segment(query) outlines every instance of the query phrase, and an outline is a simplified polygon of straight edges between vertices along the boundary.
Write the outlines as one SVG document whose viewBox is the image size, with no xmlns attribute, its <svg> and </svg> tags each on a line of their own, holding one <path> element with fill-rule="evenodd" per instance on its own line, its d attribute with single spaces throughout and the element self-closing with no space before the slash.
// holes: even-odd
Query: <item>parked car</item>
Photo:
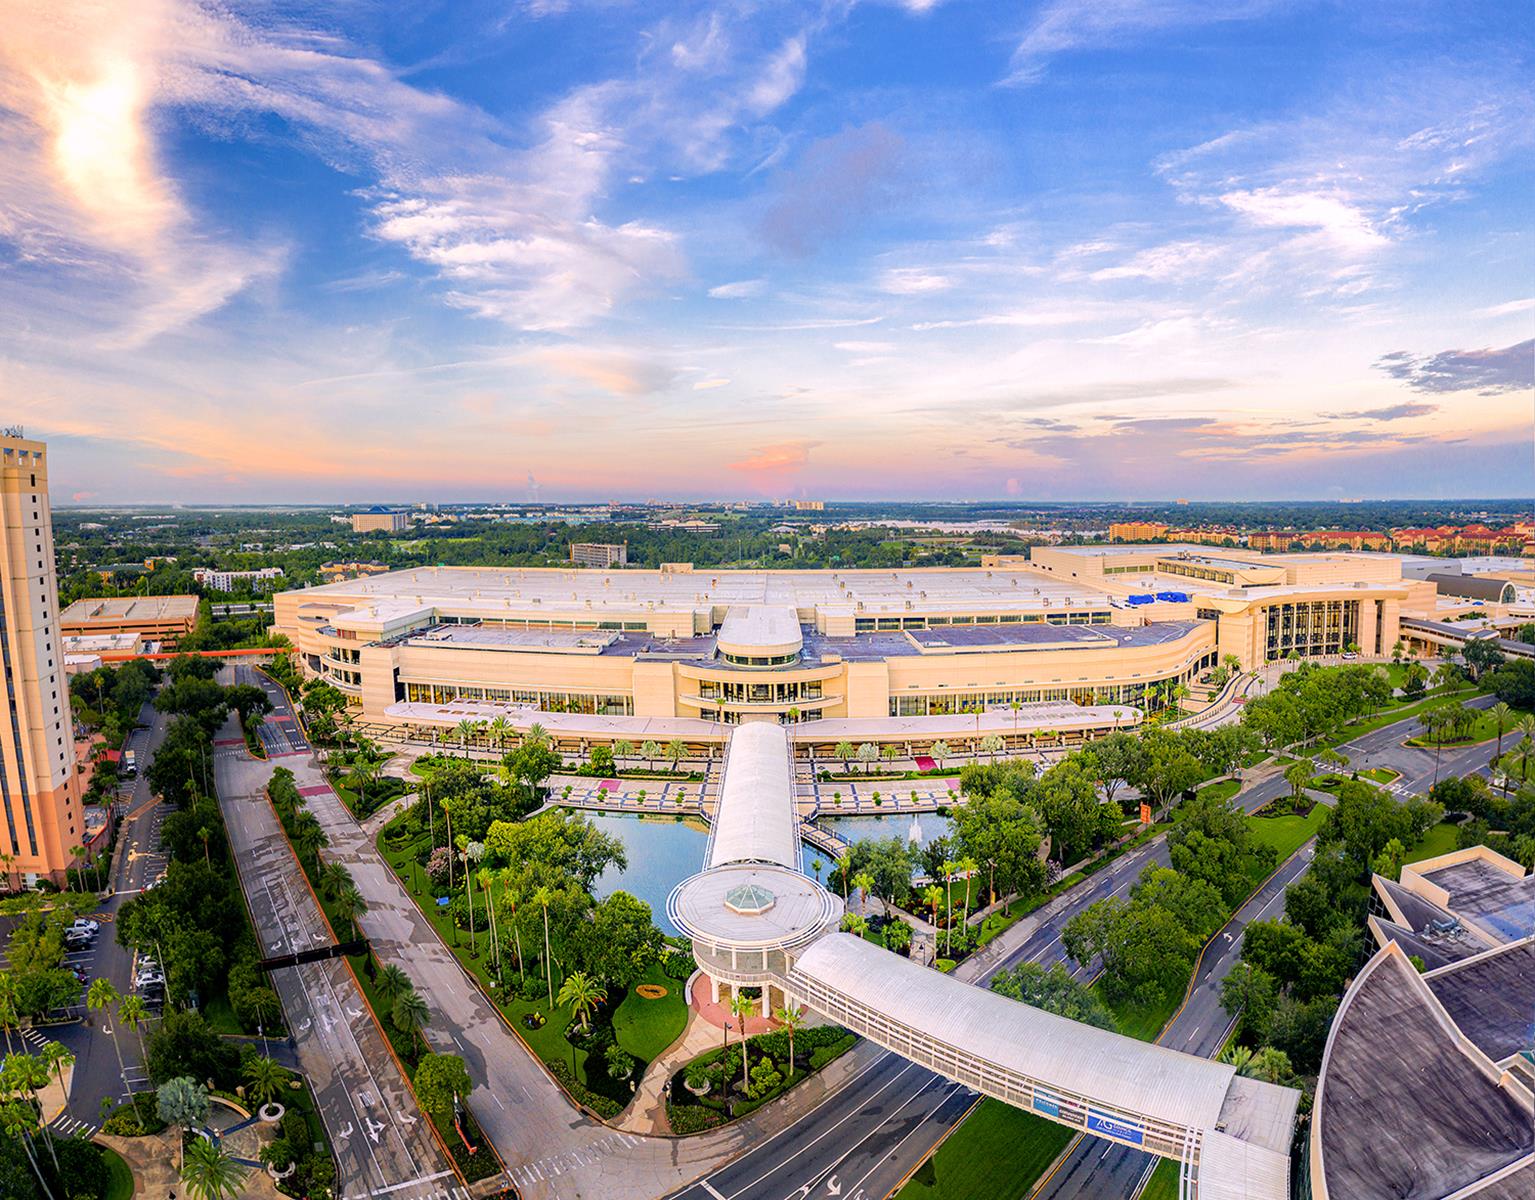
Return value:
<svg viewBox="0 0 1535 1200">
<path fill-rule="evenodd" d="M 82 917 L 74 920 L 68 928 L 66 932 L 84 932 L 93 936 L 99 931 L 99 923 L 94 920 Z"/>
<path fill-rule="evenodd" d="M 135 976 L 134 985 L 137 990 L 153 991 L 163 989 L 165 980 L 163 975 L 157 970 L 142 970 Z"/>
</svg>

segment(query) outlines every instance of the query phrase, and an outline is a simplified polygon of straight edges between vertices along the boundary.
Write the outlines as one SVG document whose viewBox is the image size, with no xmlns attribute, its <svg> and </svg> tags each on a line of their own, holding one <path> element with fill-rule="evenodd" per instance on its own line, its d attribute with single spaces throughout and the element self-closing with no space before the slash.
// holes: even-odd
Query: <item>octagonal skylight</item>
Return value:
<svg viewBox="0 0 1535 1200">
<path fill-rule="evenodd" d="M 775 904 L 774 894 L 766 888 L 756 883 L 747 883 L 734 887 L 725 893 L 725 907 L 736 913 L 744 915 L 760 915 L 770 910 Z"/>
</svg>

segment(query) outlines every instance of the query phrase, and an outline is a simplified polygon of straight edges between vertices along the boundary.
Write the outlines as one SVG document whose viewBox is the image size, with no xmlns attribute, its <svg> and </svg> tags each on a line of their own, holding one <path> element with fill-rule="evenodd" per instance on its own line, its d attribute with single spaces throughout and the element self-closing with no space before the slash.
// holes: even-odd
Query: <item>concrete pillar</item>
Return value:
<svg viewBox="0 0 1535 1200">
<path fill-rule="evenodd" d="M 771 984 L 764 984 L 761 990 L 761 1015 L 765 1018 L 771 1018 L 772 1013 L 771 996 Z"/>
<path fill-rule="evenodd" d="M 709 978 L 712 1002 L 718 1005 L 721 1001 L 721 985 L 719 979 L 711 976 Z"/>
</svg>

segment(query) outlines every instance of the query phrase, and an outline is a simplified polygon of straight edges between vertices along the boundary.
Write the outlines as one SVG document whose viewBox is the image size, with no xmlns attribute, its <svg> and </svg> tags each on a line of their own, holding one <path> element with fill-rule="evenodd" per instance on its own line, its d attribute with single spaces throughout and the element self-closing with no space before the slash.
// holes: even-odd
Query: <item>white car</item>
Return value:
<svg viewBox="0 0 1535 1200">
<path fill-rule="evenodd" d="M 135 988 L 141 990 L 153 990 L 163 988 L 165 980 L 163 975 L 157 970 L 140 971 L 135 977 L 134 982 Z"/>
<path fill-rule="evenodd" d="M 78 935 L 83 934 L 93 936 L 99 932 L 99 923 L 88 918 L 76 918 L 65 932 Z"/>
</svg>

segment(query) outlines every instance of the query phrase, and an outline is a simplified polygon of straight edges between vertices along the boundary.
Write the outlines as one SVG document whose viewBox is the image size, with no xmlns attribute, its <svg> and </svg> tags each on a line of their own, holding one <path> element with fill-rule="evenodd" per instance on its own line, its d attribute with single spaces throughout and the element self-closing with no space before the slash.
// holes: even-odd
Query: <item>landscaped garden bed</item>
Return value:
<svg viewBox="0 0 1535 1200">
<path fill-rule="evenodd" d="M 839 1026 L 819 1026 L 795 1031 L 792 1041 L 794 1062 L 790 1063 L 790 1034 L 784 1029 L 749 1037 L 746 1041 L 746 1063 L 742 1062 L 741 1044 L 735 1041 L 697 1056 L 671 1076 L 667 1116 L 674 1133 L 683 1134 L 710 1128 L 739 1119 L 779 1096 L 856 1045 L 857 1036 Z"/>
</svg>

